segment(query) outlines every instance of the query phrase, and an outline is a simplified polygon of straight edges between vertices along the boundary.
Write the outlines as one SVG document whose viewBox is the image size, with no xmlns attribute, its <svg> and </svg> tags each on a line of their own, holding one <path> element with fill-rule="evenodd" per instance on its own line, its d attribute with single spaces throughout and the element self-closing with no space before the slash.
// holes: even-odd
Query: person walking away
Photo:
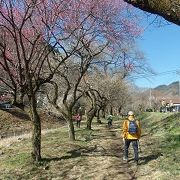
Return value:
<svg viewBox="0 0 180 180">
<path fill-rule="evenodd" d="M 112 127 L 112 125 L 113 116 L 112 115 L 108 115 L 107 117 L 108 125 L 107 124 L 108 128 L 110 128 Z"/>
<path fill-rule="evenodd" d="M 75 116 L 76 122 L 78 124 L 76 124 L 78 128 L 80 128 L 81 118 L 80 114 L 79 113 Z"/>
<path fill-rule="evenodd" d="M 141 136 L 141 131 L 140 122 L 137 120 L 135 120 L 134 113 L 133 111 L 129 111 L 128 114 L 128 119 L 124 120 L 123 125 L 123 133 L 124 149 L 124 154 L 123 161 L 124 159 L 127 163 L 128 161 L 128 150 L 131 143 L 132 143 L 133 148 L 134 152 L 134 159 L 137 166 L 138 164 L 139 159 L 138 150 L 138 142 Z"/>
</svg>

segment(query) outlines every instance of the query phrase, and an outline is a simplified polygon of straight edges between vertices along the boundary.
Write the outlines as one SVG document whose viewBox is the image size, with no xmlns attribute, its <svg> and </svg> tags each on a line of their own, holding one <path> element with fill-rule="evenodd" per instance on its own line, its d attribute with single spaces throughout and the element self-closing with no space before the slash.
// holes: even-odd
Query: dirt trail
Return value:
<svg viewBox="0 0 180 180">
<path fill-rule="evenodd" d="M 86 179 L 99 180 L 133 180 L 137 179 L 137 175 L 138 167 L 134 163 L 132 158 L 129 163 L 125 163 L 122 159 L 123 155 L 123 147 L 122 140 L 120 137 L 120 131 L 116 125 L 111 129 L 106 129 L 105 125 L 101 125 L 100 130 L 97 134 L 92 136 L 92 139 L 88 148 L 81 149 L 71 152 L 73 157 L 78 156 L 72 160 L 67 159 L 63 162 L 68 165 L 62 169 L 58 176 L 62 178 L 56 178 L 58 179 L 77 179 L 82 180 Z M 67 168 L 70 169 L 67 174 Z M 132 152 L 130 156 L 133 156 Z"/>
<path fill-rule="evenodd" d="M 129 153 L 129 162 L 125 163 L 122 158 L 123 158 L 123 142 L 120 136 L 120 130 L 118 124 L 115 124 L 112 129 L 106 129 L 105 125 L 101 125 L 100 130 L 97 134 L 93 136 L 90 145 L 85 149 L 80 149 L 70 153 L 74 153 L 74 157 L 78 156 L 72 160 L 67 159 L 63 162 L 67 164 L 66 168 L 61 168 L 61 171 L 58 176 L 69 180 L 73 179 L 84 180 L 88 179 L 97 180 L 136 180 L 134 179 L 143 180 L 159 180 L 166 177 L 166 173 L 159 171 L 155 168 L 158 161 L 162 155 L 154 152 L 152 140 L 148 136 L 144 135 L 141 140 L 141 148 L 142 152 L 140 154 L 140 165 L 136 166 L 134 163 L 133 155 L 134 157 L 132 146 L 130 146 Z M 67 173 L 67 168 L 71 167 L 69 171 Z M 56 179 L 61 179 L 60 177 Z"/>
<path fill-rule="evenodd" d="M 101 136 L 98 140 L 98 138 L 92 141 L 93 142 L 91 143 L 95 145 L 96 149 L 95 153 L 91 153 L 95 156 L 89 159 L 89 163 L 90 167 L 93 166 L 94 162 L 96 162 L 95 165 L 97 167 L 96 170 L 98 172 L 94 178 L 95 179 L 99 180 L 101 179 L 105 180 L 114 179 L 129 179 L 136 179 L 137 166 L 133 165 L 130 161 L 130 163 L 126 163 L 122 160 L 123 154 L 123 150 L 122 141 L 120 138 L 119 133 L 116 128 L 110 130 L 105 128 L 103 128 L 101 133 L 105 135 L 105 137 Z"/>
</svg>

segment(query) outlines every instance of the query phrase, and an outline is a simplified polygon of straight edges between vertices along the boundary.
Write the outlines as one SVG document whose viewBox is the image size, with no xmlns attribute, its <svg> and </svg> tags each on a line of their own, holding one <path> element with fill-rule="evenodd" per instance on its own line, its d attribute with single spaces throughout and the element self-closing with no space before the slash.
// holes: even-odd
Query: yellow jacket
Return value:
<svg viewBox="0 0 180 180">
<path fill-rule="evenodd" d="M 136 134 L 130 134 L 128 133 L 129 121 L 134 120 L 132 118 L 128 118 L 128 120 L 125 120 L 123 123 L 123 138 L 126 139 L 139 139 L 141 136 L 141 131 L 140 122 L 137 120 L 135 120 L 138 128 L 138 130 Z"/>
</svg>

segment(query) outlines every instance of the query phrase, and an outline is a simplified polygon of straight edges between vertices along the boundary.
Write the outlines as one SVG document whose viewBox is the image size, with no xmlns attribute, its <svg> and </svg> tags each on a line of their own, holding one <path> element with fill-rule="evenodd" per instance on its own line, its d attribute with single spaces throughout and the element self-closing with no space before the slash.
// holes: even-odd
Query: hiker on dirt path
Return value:
<svg viewBox="0 0 180 180">
<path fill-rule="evenodd" d="M 134 116 L 134 112 L 133 111 L 129 111 L 128 114 L 128 119 L 126 119 L 123 123 L 123 133 L 124 149 L 124 154 L 123 161 L 124 159 L 127 163 L 128 161 L 128 152 L 129 146 L 132 142 L 132 144 L 134 151 L 134 159 L 136 164 L 138 165 L 139 156 L 138 155 L 138 142 L 140 138 L 141 134 L 141 129 L 140 124 L 138 120 L 135 120 Z"/>
<path fill-rule="evenodd" d="M 108 121 L 107 127 L 110 128 L 112 127 L 112 123 L 113 117 L 112 115 L 108 115 L 107 117 L 107 121 Z"/>
<path fill-rule="evenodd" d="M 78 113 L 75 117 L 76 123 L 78 124 L 76 124 L 78 128 L 80 128 L 81 118 L 80 114 Z"/>
</svg>

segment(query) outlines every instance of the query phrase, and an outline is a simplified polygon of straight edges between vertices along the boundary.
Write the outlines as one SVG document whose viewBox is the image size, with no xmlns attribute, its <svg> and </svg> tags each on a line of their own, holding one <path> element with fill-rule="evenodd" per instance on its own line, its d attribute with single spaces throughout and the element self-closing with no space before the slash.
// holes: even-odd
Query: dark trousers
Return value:
<svg viewBox="0 0 180 180">
<path fill-rule="evenodd" d="M 127 140 L 125 140 L 124 149 L 124 157 L 127 158 L 128 158 L 128 150 L 131 143 L 132 143 L 132 144 L 134 151 L 134 160 L 137 161 L 139 160 L 138 151 L 138 140 L 125 139 Z"/>
<path fill-rule="evenodd" d="M 82 122 L 79 120 L 77 120 L 77 124 L 76 124 L 78 128 L 80 128 L 80 124 Z"/>
<path fill-rule="evenodd" d="M 108 123 L 108 124 L 109 129 L 112 125 L 112 120 L 109 120 Z"/>
</svg>

